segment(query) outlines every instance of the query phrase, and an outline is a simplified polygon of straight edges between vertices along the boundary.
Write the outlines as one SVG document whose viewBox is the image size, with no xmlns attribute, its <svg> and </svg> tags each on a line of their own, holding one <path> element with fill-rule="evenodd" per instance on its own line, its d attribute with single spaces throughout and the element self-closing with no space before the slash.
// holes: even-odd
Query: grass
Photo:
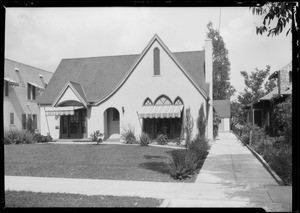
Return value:
<svg viewBox="0 0 300 213">
<path fill-rule="evenodd" d="M 127 145 L 108 145 L 104 144 L 98 145 L 85 145 L 45 144 L 24 144 L 19 145 L 4 145 L 5 157 L 5 175 L 20 176 L 54 177 L 71 178 L 107 179 L 114 180 L 128 180 L 141 181 L 164 182 L 179 182 L 175 180 L 170 176 L 169 163 L 171 158 L 171 154 L 174 149 L 157 147 L 146 147 Z M 184 181 L 189 182 L 194 182 L 196 177 Z"/>
<path fill-rule="evenodd" d="M 22 191 L 5 191 L 5 207 L 159 207 L 162 202 L 163 201 L 159 199 L 147 198 L 134 197 L 104 196 L 99 195 L 91 196 L 77 194 L 61 193 L 41 193 Z"/>
</svg>

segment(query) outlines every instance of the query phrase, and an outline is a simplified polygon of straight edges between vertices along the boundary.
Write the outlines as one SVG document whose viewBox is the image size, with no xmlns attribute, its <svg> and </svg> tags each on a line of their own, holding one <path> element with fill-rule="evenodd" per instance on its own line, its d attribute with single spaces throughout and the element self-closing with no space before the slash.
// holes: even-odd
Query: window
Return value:
<svg viewBox="0 0 300 213">
<path fill-rule="evenodd" d="M 170 99 L 166 96 L 162 95 L 164 96 L 161 96 L 156 100 L 155 105 L 171 105 L 172 103 Z"/>
<path fill-rule="evenodd" d="M 27 86 L 28 90 L 28 99 L 31 100 L 36 100 L 36 87 L 28 83 L 27 85 L 28 87 Z"/>
<path fill-rule="evenodd" d="M 22 114 L 22 129 L 26 129 L 26 114 Z"/>
<path fill-rule="evenodd" d="M 119 121 L 119 113 L 117 109 L 113 108 L 113 121 Z"/>
<path fill-rule="evenodd" d="M 152 101 L 148 98 L 144 101 L 144 104 L 142 104 L 146 106 L 153 105 Z"/>
<path fill-rule="evenodd" d="M 37 129 L 37 115 L 35 114 L 31 115 L 33 116 L 33 129 Z"/>
<path fill-rule="evenodd" d="M 155 48 L 153 53 L 154 63 L 154 75 L 160 75 L 160 52 L 158 48 Z"/>
<path fill-rule="evenodd" d="M 5 89 L 4 87 L 5 92 L 5 96 L 9 96 L 9 86 L 8 81 L 4 81 L 4 85 Z"/>
<path fill-rule="evenodd" d="M 10 124 L 13 125 L 14 123 L 14 113 L 10 113 Z"/>
<path fill-rule="evenodd" d="M 181 99 L 182 98 L 177 97 L 174 102 L 175 105 L 183 105 L 183 103 Z"/>
<path fill-rule="evenodd" d="M 292 82 L 292 71 L 289 71 L 289 82 Z"/>
</svg>

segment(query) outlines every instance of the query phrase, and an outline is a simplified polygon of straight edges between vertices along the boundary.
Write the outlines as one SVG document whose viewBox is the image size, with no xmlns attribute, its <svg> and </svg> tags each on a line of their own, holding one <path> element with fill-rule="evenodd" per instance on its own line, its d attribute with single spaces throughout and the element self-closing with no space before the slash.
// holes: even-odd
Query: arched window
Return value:
<svg viewBox="0 0 300 213">
<path fill-rule="evenodd" d="M 160 50 L 157 48 L 155 48 L 153 52 L 154 64 L 154 75 L 160 75 Z"/>
<path fill-rule="evenodd" d="M 143 105 L 147 106 L 152 105 L 153 105 L 152 100 L 151 102 L 150 98 L 146 98 L 146 100 L 145 100 Z"/>
<path fill-rule="evenodd" d="M 171 101 L 167 96 L 163 95 L 159 97 L 158 97 L 155 102 L 155 105 L 172 105 L 172 102 Z"/>
<path fill-rule="evenodd" d="M 174 105 L 183 105 L 183 102 L 181 98 L 179 97 L 177 97 L 174 101 Z"/>
</svg>

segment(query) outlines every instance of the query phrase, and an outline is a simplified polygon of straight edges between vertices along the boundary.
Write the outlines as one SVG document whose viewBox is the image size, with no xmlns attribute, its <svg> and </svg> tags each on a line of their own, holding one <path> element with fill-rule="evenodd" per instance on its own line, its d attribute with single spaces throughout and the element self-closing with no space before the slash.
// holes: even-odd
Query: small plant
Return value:
<svg viewBox="0 0 300 213">
<path fill-rule="evenodd" d="M 137 142 L 137 140 L 135 136 L 133 127 L 129 126 L 124 128 L 123 127 L 122 135 L 121 133 L 121 137 L 125 142 L 127 144 L 136 144 Z"/>
<path fill-rule="evenodd" d="M 34 138 L 34 137 L 33 133 L 23 130 L 22 131 L 14 130 L 9 130 L 11 131 L 6 131 L 4 132 L 4 136 L 3 140 L 4 144 L 28 144 L 35 143 L 36 141 Z"/>
<path fill-rule="evenodd" d="M 160 145 L 166 145 L 168 141 L 168 139 L 166 135 L 162 134 L 161 134 L 157 136 L 156 142 Z"/>
<path fill-rule="evenodd" d="M 90 134 L 90 138 L 93 142 L 97 142 L 97 144 L 104 142 L 103 141 L 102 136 L 103 138 L 103 134 L 99 132 L 101 131 L 98 130 Z"/>
<path fill-rule="evenodd" d="M 51 142 L 53 139 L 50 134 L 47 134 L 47 136 L 41 135 L 40 133 L 36 133 L 38 134 L 35 134 L 33 138 L 34 138 L 35 141 L 40 143 L 43 142 Z"/>
<path fill-rule="evenodd" d="M 147 133 L 142 132 L 141 136 L 140 137 L 140 145 L 143 146 L 148 146 L 149 144 L 150 142 L 151 144 L 151 140 Z"/>
<path fill-rule="evenodd" d="M 174 140 L 177 146 L 179 146 L 181 143 L 181 138 L 179 137 L 175 138 Z"/>
</svg>

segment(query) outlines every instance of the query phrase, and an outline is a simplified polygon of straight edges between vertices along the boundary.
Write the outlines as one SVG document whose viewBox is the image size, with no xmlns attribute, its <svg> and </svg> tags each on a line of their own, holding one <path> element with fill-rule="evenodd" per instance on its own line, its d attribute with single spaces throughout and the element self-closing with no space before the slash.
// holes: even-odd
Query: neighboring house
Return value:
<svg viewBox="0 0 300 213">
<path fill-rule="evenodd" d="M 4 67 L 4 79 L 3 112 L 3 118 L 4 130 L 27 130 L 33 132 L 40 131 L 40 112 L 38 104 L 36 103 L 36 99 L 42 94 L 45 88 L 52 77 L 53 73 L 5 58 Z"/>
<path fill-rule="evenodd" d="M 292 62 L 291 62 L 279 70 L 270 75 L 269 79 L 276 78 L 277 80 L 277 87 L 273 88 L 275 89 L 263 97 L 256 101 L 246 106 L 246 109 L 248 109 L 247 120 L 250 124 L 266 128 L 271 125 L 270 119 L 272 115 L 273 108 L 279 103 L 281 103 L 286 100 L 286 98 L 292 95 Z"/>
<path fill-rule="evenodd" d="M 46 90 L 38 101 L 41 107 L 41 128 L 42 134 L 50 134 L 55 139 L 84 139 L 89 138 L 90 134 L 97 130 L 104 134 L 106 139 L 120 140 L 120 135 L 125 129 L 132 128 L 137 136 L 144 132 L 148 133 L 151 138 L 155 138 L 160 134 L 164 133 L 170 138 L 182 137 L 184 132 L 185 109 L 190 106 L 192 118 L 196 121 L 201 104 L 203 103 L 208 120 L 207 131 L 207 137 L 212 138 L 213 121 L 212 114 L 212 40 L 206 40 L 205 51 L 171 52 L 156 33 L 140 54 L 130 55 L 108 56 L 85 58 L 63 59 L 60 63 Z M 193 129 L 193 136 L 197 133 L 196 123 Z"/>
<path fill-rule="evenodd" d="M 221 120 L 220 124 L 219 122 L 219 126 L 218 130 L 222 132 L 229 132 L 230 130 L 230 121 L 231 115 L 230 100 L 213 100 L 213 107 L 216 112 L 219 116 Z"/>
</svg>

